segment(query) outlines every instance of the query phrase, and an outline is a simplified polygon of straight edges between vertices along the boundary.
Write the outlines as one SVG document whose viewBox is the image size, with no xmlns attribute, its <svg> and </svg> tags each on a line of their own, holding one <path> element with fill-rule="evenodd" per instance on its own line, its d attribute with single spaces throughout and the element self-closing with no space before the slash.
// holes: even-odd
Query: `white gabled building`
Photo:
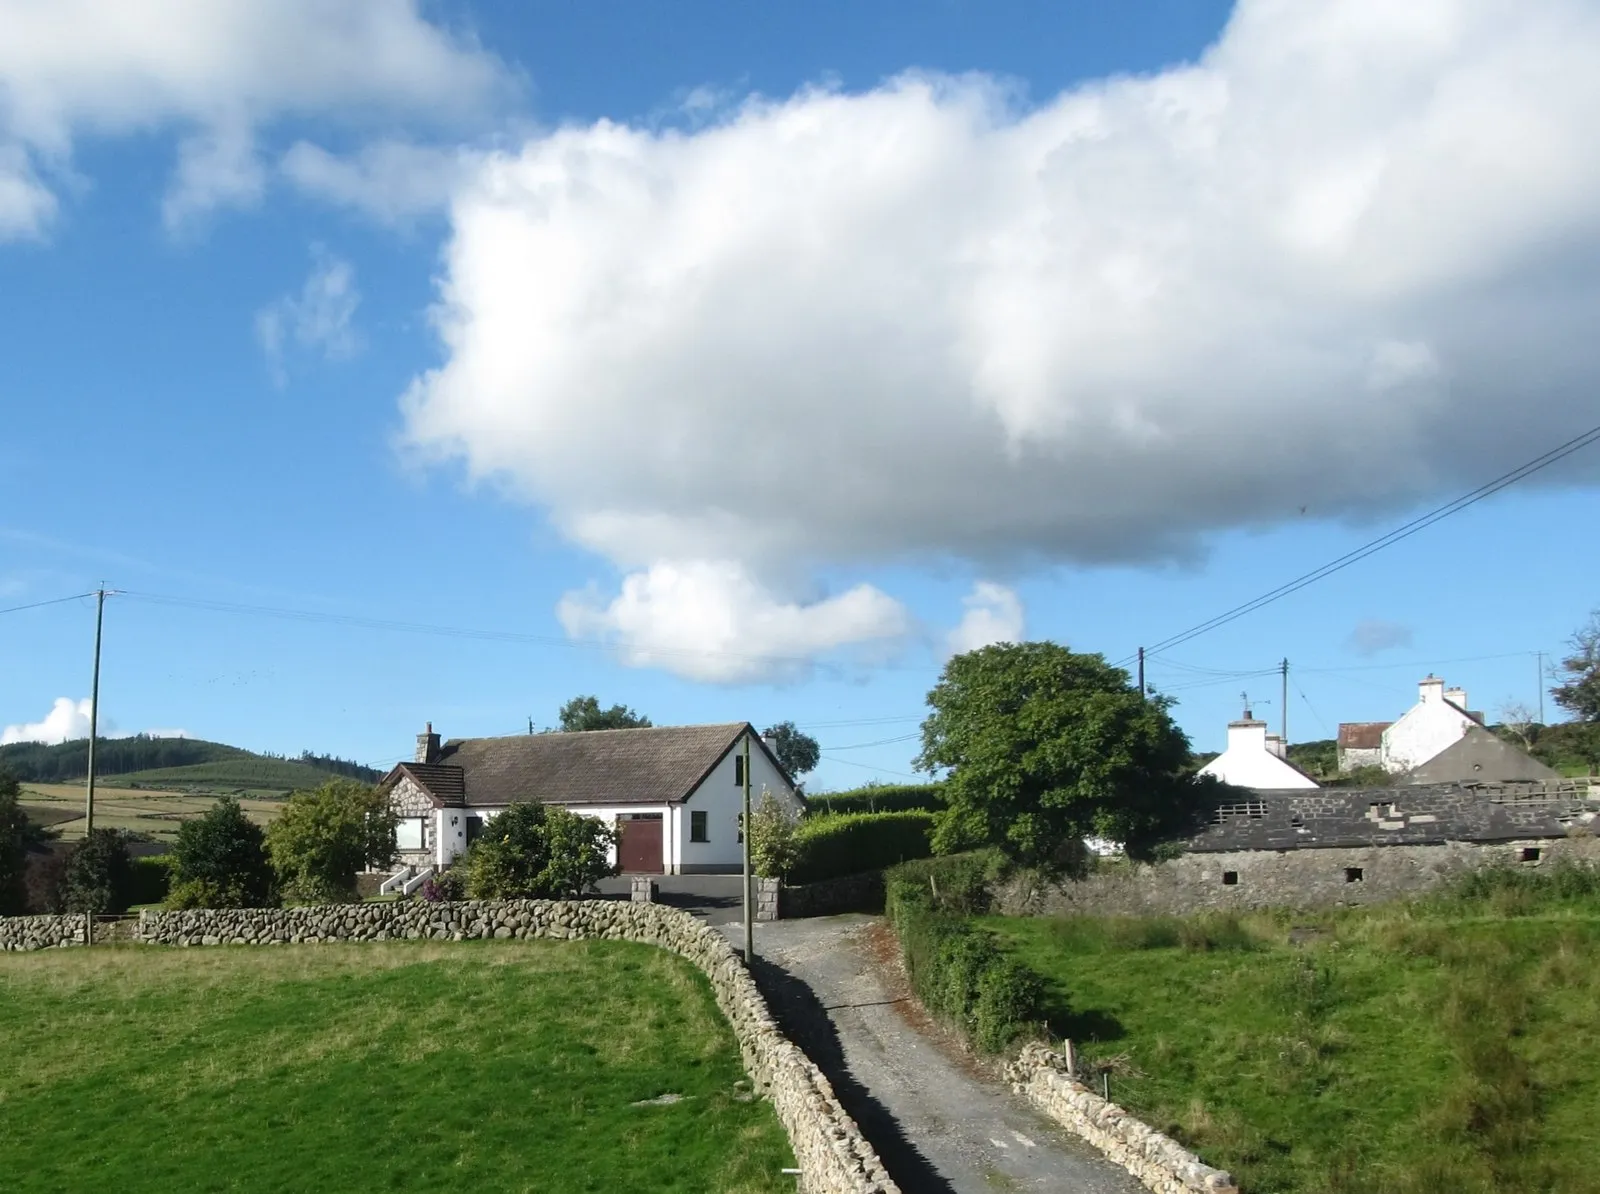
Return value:
<svg viewBox="0 0 1600 1194">
<path fill-rule="evenodd" d="M 1200 769 L 1199 774 L 1212 776 L 1231 785 L 1261 790 L 1315 789 L 1320 785 L 1287 759 L 1287 745 L 1280 736 L 1268 733 L 1266 722 L 1252 718 L 1250 710 L 1246 709 L 1244 718 L 1228 724 L 1227 750 Z"/>
<path fill-rule="evenodd" d="M 1407 772 L 1422 765 L 1457 743 L 1474 727 L 1484 725 L 1481 716 L 1468 710 L 1468 694 L 1461 688 L 1446 689 L 1444 681 L 1431 675 L 1419 682 L 1419 703 L 1382 731 L 1381 764 L 1391 775 Z"/>
<path fill-rule="evenodd" d="M 625 873 L 729 873 L 741 870 L 743 849 L 739 829 L 744 787 L 744 748 L 748 744 L 752 803 L 766 790 L 799 814 L 804 802 L 772 750 L 748 722 L 710 725 L 539 734 L 442 742 L 430 725 L 418 738 L 415 760 L 395 766 L 382 782 L 400 819 L 397 861 L 421 868 L 445 868 L 466 850 L 493 817 L 515 803 L 535 800 L 606 820 L 617 828 L 621 837 L 613 859 Z"/>
</svg>

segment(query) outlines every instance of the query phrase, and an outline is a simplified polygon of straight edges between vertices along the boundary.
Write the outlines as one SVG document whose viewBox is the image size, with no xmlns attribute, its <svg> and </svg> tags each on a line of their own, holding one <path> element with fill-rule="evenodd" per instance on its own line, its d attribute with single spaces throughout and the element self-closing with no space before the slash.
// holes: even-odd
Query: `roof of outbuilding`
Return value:
<svg viewBox="0 0 1600 1194">
<path fill-rule="evenodd" d="M 1346 749 L 1378 749 L 1381 745 L 1383 732 L 1393 723 L 1390 722 L 1369 722 L 1365 723 L 1341 723 L 1338 728 L 1337 746 Z"/>
<path fill-rule="evenodd" d="M 550 803 L 578 805 L 659 804 L 686 799 L 745 731 L 752 729 L 747 722 L 710 725 L 539 734 L 446 741 L 434 767 L 457 771 L 461 776 L 466 807 L 495 807 L 532 799 Z M 754 750 L 768 751 L 752 731 Z"/>
</svg>

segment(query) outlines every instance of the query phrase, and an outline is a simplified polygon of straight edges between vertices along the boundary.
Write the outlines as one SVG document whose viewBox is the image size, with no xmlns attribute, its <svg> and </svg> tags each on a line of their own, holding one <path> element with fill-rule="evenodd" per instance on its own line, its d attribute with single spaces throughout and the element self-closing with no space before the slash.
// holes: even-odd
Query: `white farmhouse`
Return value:
<svg viewBox="0 0 1600 1194">
<path fill-rule="evenodd" d="M 729 873 L 741 870 L 743 849 L 739 823 L 744 787 L 744 747 L 748 742 L 752 803 L 767 790 L 798 813 L 804 802 L 770 747 L 749 723 L 538 734 L 441 742 L 430 725 L 418 738 L 415 760 L 395 766 L 382 782 L 400 819 L 397 861 L 420 868 L 442 869 L 462 854 L 493 817 L 515 803 L 535 800 L 606 820 L 619 829 L 620 841 L 613 858 L 625 873 Z"/>
<path fill-rule="evenodd" d="M 1458 742 L 1474 727 L 1483 725 L 1482 716 L 1469 711 L 1467 693 L 1461 688 L 1446 689 L 1444 681 L 1431 674 L 1419 682 L 1419 702 L 1382 732 L 1380 764 L 1391 774 L 1407 772 L 1427 762 Z"/>
<path fill-rule="evenodd" d="M 1227 750 L 1200 769 L 1200 774 L 1213 776 L 1231 785 L 1262 790 L 1314 789 L 1320 785 L 1287 759 L 1287 747 L 1281 736 L 1268 734 L 1266 722 L 1251 718 L 1250 710 L 1246 709 L 1244 718 L 1228 724 Z"/>
</svg>

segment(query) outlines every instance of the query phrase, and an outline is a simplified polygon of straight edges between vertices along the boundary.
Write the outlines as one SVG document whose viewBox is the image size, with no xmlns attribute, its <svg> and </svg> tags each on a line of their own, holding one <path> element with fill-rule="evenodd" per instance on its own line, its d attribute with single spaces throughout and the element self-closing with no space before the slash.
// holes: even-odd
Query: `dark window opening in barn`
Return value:
<svg viewBox="0 0 1600 1194">
<path fill-rule="evenodd" d="M 707 811 L 691 811 L 691 830 L 690 841 L 696 843 L 705 843 L 709 841 L 708 832 L 708 818 Z"/>
<path fill-rule="evenodd" d="M 1235 871 L 1224 871 L 1222 877 L 1222 881 L 1224 885 L 1238 885 L 1238 873 Z"/>
<path fill-rule="evenodd" d="M 1541 849 L 1536 847 L 1528 847 L 1521 850 L 1521 861 L 1526 862 L 1538 862 L 1541 856 Z"/>
<path fill-rule="evenodd" d="M 735 763 L 734 776 L 735 787 L 743 787 L 744 783 L 744 760 L 742 755 L 737 755 L 734 760 Z"/>
<path fill-rule="evenodd" d="M 1344 872 L 1346 883 L 1362 882 L 1364 878 L 1364 873 L 1362 868 L 1358 867 L 1347 867 Z"/>
</svg>

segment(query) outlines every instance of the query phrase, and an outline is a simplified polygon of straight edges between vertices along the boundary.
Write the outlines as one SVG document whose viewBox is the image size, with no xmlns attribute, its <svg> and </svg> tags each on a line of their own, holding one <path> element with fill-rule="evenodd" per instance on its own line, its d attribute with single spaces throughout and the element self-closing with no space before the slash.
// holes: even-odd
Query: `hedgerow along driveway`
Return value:
<svg viewBox="0 0 1600 1194">
<path fill-rule="evenodd" d="M 757 976 L 785 1030 L 817 1062 L 901 1189 L 919 1194 L 965 1194 L 982 1191 L 1047 1191 L 1077 1194 L 1146 1194 L 1139 1182 L 1087 1144 L 1068 1135 L 1036 1113 L 996 1078 L 952 1052 L 914 1011 L 895 965 L 873 947 L 872 931 L 882 932 L 880 918 L 851 915 L 761 923 L 756 926 Z"/>
</svg>

